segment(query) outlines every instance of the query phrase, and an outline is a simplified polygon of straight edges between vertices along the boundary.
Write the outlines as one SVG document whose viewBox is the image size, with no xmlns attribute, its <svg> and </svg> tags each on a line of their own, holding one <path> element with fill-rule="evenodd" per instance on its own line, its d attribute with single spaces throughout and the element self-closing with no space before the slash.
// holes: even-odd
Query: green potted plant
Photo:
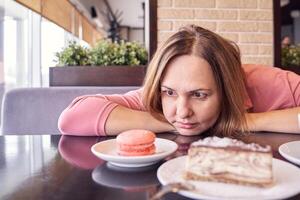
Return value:
<svg viewBox="0 0 300 200">
<path fill-rule="evenodd" d="M 110 40 L 102 39 L 92 48 L 85 48 L 73 41 L 68 44 L 62 51 L 56 53 L 56 57 L 57 67 L 50 67 L 50 72 L 49 85 L 52 86 L 138 86 L 142 84 L 146 69 L 145 65 L 147 64 L 147 50 L 137 42 L 127 42 L 123 41 L 117 42 L 111 42 Z"/>
<path fill-rule="evenodd" d="M 57 66 L 82 66 L 91 65 L 91 56 L 90 51 L 89 49 L 78 44 L 74 41 L 70 41 L 67 47 L 64 48 L 61 52 L 57 52 L 55 55 L 56 57 L 55 61 L 57 62 Z"/>
<path fill-rule="evenodd" d="M 283 69 L 289 70 L 294 72 L 298 74 L 300 74 L 300 46 L 298 45 L 290 45 L 292 46 L 283 47 L 281 50 L 281 64 Z"/>
</svg>

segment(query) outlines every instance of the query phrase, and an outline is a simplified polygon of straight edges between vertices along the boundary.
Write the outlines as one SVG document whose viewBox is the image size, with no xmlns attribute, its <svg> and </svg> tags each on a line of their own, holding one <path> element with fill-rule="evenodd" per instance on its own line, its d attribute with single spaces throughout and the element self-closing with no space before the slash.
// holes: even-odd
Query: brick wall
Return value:
<svg viewBox="0 0 300 200">
<path fill-rule="evenodd" d="M 177 31 L 178 28 L 186 24 L 196 24 L 220 34 L 220 35 L 237 43 L 241 49 L 242 59 L 242 63 L 252 63 L 273 65 L 273 21 L 272 0 L 158 0 L 158 45 L 173 33 Z"/>
</svg>

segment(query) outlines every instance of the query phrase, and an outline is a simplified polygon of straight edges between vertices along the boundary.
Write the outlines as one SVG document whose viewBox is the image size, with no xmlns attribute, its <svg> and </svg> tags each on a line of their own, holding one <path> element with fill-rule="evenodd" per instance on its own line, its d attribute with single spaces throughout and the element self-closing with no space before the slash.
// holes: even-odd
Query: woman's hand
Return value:
<svg viewBox="0 0 300 200">
<path fill-rule="evenodd" d="M 259 113 L 246 113 L 246 120 L 248 128 L 250 131 L 259 131 L 257 128 L 255 123 L 257 123 L 255 119 L 257 119 L 258 116 L 256 115 Z"/>
<path fill-rule="evenodd" d="M 292 108 L 280 110 L 258 113 L 248 113 L 246 114 L 246 118 L 249 130 L 252 131 L 266 131 L 277 132 L 296 133 L 300 133 L 300 130 L 298 118 L 298 114 L 300 114 L 300 107 L 295 107 L 297 108 Z"/>
</svg>

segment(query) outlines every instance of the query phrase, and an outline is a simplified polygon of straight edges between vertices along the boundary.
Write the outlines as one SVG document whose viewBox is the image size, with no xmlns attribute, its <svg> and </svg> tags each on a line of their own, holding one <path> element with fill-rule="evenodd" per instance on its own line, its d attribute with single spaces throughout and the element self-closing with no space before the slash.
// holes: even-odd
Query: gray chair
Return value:
<svg viewBox="0 0 300 200">
<path fill-rule="evenodd" d="M 1 115 L 2 119 L 1 128 L 1 133 L 6 135 L 7 134 L 60 134 L 60 133 L 57 127 L 57 121 L 60 114 L 71 102 L 77 96 L 89 94 L 121 94 L 139 88 L 131 86 L 129 87 L 60 87 L 38 88 L 31 88 L 13 89 L 4 94 L 4 98 L 2 104 L 2 108 Z"/>
</svg>

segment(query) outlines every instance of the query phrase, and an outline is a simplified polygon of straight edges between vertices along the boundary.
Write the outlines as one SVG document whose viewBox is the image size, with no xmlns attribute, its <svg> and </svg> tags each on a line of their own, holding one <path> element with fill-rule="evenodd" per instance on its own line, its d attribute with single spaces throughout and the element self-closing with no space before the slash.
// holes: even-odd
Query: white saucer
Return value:
<svg viewBox="0 0 300 200">
<path fill-rule="evenodd" d="M 279 153 L 285 158 L 291 162 L 296 163 L 294 164 L 300 165 L 300 141 L 293 141 L 291 142 L 290 142 L 283 144 L 279 147 Z"/>
<path fill-rule="evenodd" d="M 91 149 L 92 153 L 101 159 L 109 162 L 110 164 L 115 165 L 121 167 L 142 167 L 152 165 L 158 162 L 176 151 L 178 147 L 178 145 L 174 142 L 166 139 L 156 138 L 155 140 L 156 152 L 155 154 L 144 156 L 121 156 L 117 154 L 116 139 L 107 140 L 102 142 L 100 142 L 92 146 Z"/>
<path fill-rule="evenodd" d="M 210 200 L 223 199 L 233 200 L 240 199 L 246 200 L 259 199 L 283 199 L 297 195 L 300 191 L 300 169 L 297 167 L 287 162 L 277 159 L 273 159 L 273 172 L 275 184 L 269 188 L 262 188 L 250 186 L 246 186 L 231 184 L 213 182 L 199 181 L 187 181 L 194 185 L 197 191 L 178 191 L 182 195 L 194 199 L 206 199 Z M 187 156 L 182 156 L 168 161 L 162 164 L 159 168 L 157 174 L 159 181 L 164 185 L 173 182 L 184 182 L 183 176 L 184 170 L 185 161 Z"/>
</svg>

